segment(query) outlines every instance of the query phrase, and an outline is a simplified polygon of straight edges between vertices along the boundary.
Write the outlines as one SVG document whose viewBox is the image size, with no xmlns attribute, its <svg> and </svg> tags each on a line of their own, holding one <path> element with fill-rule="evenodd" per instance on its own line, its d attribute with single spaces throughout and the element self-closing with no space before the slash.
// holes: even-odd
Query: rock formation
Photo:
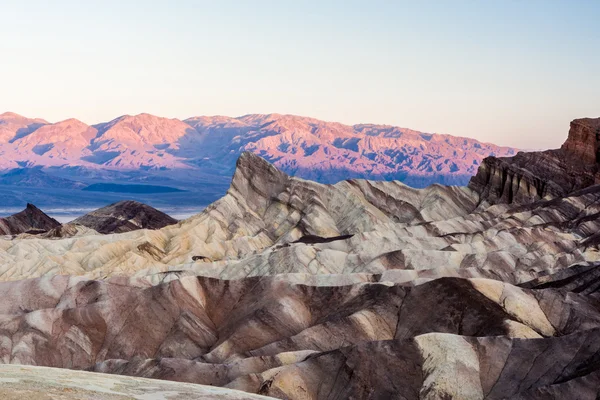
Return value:
<svg viewBox="0 0 600 400">
<path fill-rule="evenodd" d="M 560 149 L 541 152 L 519 153 L 515 156 L 506 158 L 489 157 L 484 160 L 475 176 L 469 181 L 469 186 L 480 193 L 485 204 L 506 203 L 526 203 L 546 198 L 552 198 L 564 196 L 574 191 L 598 183 L 600 178 L 598 167 L 600 150 L 600 118 L 596 119 L 585 118 L 572 121 L 567 140 Z"/>
<path fill-rule="evenodd" d="M 593 119 L 589 118 L 575 120 L 571 122 L 571 126 L 568 137 L 561 149 L 573 157 L 581 160 L 586 164 L 590 165 L 599 163 L 600 137 L 600 118 Z"/>
<path fill-rule="evenodd" d="M 66 223 L 57 227 L 42 233 L 35 233 L 34 237 L 39 238 L 58 239 L 65 238 L 69 238 L 81 236 L 92 235 L 97 235 L 98 232 L 90 228 L 86 227 L 82 225 L 78 225 L 70 223 Z M 27 237 L 26 234 L 19 237 Z"/>
<path fill-rule="evenodd" d="M 158 210 L 150 206 L 134 201 L 121 201 L 91 212 L 72 221 L 72 224 L 84 226 L 103 234 L 127 232 L 140 229 L 159 229 L 177 223 L 177 220 Z"/>
<path fill-rule="evenodd" d="M 508 173 L 494 172 L 486 183 L 484 165 L 470 187 L 432 185 L 418 190 L 396 182 L 352 180 L 326 185 L 290 176 L 249 151 L 239 157 L 228 194 L 192 218 L 156 230 L 142 229 L 118 234 L 78 235 L 63 238 L 21 237 L 0 239 L 0 342 L 0 361 L 5 363 L 47 366 L 216 386 L 285 399 L 403 398 L 408 399 L 495 399 L 598 398 L 600 391 L 600 188 L 585 176 L 565 187 L 569 172 L 595 168 L 573 155 L 571 143 L 564 149 L 497 160 Z M 521 179 L 510 197 L 493 186 L 508 183 L 510 170 Z M 535 179 L 547 179 L 539 194 Z"/>
<path fill-rule="evenodd" d="M 17 235 L 22 233 L 31 232 L 38 233 L 45 232 L 60 226 L 59 222 L 45 214 L 39 209 L 33 205 L 28 203 L 24 210 L 16 214 L 4 218 L 0 218 L 0 234 L 5 235 Z"/>
</svg>

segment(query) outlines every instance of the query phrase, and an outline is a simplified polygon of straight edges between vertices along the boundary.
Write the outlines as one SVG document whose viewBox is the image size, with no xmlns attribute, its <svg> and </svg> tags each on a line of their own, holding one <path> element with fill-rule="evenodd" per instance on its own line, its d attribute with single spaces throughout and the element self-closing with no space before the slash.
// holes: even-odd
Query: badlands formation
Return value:
<svg viewBox="0 0 600 400">
<path fill-rule="evenodd" d="M 27 235 L 0 241 L 0 360 L 6 364 L 25 364 L 210 385 L 284 399 L 549 399 L 594 399 L 600 396 L 600 191 L 597 154 L 600 120 L 574 120 L 567 141 L 560 150 L 516 155 L 511 158 L 487 158 L 467 187 L 434 185 L 416 190 L 397 182 L 353 180 L 327 185 L 290 177 L 253 153 L 241 154 L 228 194 L 192 218 L 155 230 L 145 229 L 116 234 L 76 233 L 69 238 Z"/>
</svg>

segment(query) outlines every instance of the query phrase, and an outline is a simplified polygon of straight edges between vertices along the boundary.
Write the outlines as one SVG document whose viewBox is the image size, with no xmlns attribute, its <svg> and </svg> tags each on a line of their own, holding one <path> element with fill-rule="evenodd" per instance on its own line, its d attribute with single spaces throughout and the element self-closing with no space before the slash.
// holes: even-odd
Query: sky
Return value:
<svg viewBox="0 0 600 400">
<path fill-rule="evenodd" d="M 248 0 L 190 1 L 0 0 L 0 112 L 9 111 L 54 122 L 73 117 L 90 124 L 109 120 L 124 114 L 148 113 L 179 119 L 200 115 L 238 116 L 253 113 L 287 113 L 346 123 L 382 123 L 433 133 L 445 133 L 528 149 L 558 148 L 566 137 L 571 119 L 600 116 L 600 0 L 460 1 L 328 1 Z"/>
</svg>

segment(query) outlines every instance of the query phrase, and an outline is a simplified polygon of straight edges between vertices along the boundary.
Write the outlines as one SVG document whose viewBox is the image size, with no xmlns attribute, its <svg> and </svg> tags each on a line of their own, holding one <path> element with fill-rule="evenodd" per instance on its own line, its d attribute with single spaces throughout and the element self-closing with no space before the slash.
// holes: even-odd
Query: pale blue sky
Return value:
<svg viewBox="0 0 600 400">
<path fill-rule="evenodd" d="M 56 121 L 73 116 L 92 124 L 122 115 L 144 112 L 170 117 L 184 118 L 195 115 L 241 115 L 249 113 L 289 113 L 348 123 L 385 123 L 426 131 L 474 137 L 481 140 L 527 148 L 558 147 L 565 138 L 571 118 L 600 116 L 600 1 L 349 1 L 150 1 L 0 0 L 0 110 Z"/>
</svg>

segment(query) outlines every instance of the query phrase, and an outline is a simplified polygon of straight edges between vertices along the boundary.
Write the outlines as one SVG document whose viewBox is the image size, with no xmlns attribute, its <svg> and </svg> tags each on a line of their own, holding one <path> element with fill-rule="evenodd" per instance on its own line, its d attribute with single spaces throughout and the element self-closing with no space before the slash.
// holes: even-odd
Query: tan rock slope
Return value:
<svg viewBox="0 0 600 400">
<path fill-rule="evenodd" d="M 7 400 L 128 400 L 134 399 L 141 400 L 194 400 L 198 399 L 217 400 L 266 400 L 270 397 L 254 395 L 234 390 L 206 386 L 185 384 L 110 375 L 41 367 L 0 365 L 0 398 Z"/>
<path fill-rule="evenodd" d="M 75 236 L 68 238 L 19 237 L 0 241 L 0 308 L 0 359 L 3 363 L 39 365 L 219 386 L 285 399 L 406 398 L 509 399 L 594 399 L 600 396 L 600 202 L 600 185 L 584 187 L 584 181 L 532 202 L 526 195 L 511 200 L 499 194 L 503 180 L 489 180 L 484 186 L 458 187 L 431 186 L 417 191 L 400 183 L 353 180 L 326 185 L 291 177 L 249 152 L 240 157 L 228 194 L 195 217 L 158 230 L 138 230 L 119 234 Z M 544 165 L 546 154 L 532 153 L 501 161 L 532 182 L 544 171 L 549 187 L 566 177 L 548 174 L 557 164 Z M 563 162 L 575 171 L 584 157 L 562 149 Z M 492 160 L 483 165 L 473 182 L 485 182 Z M 539 168 L 532 172 L 518 162 L 529 156 Z"/>
</svg>

